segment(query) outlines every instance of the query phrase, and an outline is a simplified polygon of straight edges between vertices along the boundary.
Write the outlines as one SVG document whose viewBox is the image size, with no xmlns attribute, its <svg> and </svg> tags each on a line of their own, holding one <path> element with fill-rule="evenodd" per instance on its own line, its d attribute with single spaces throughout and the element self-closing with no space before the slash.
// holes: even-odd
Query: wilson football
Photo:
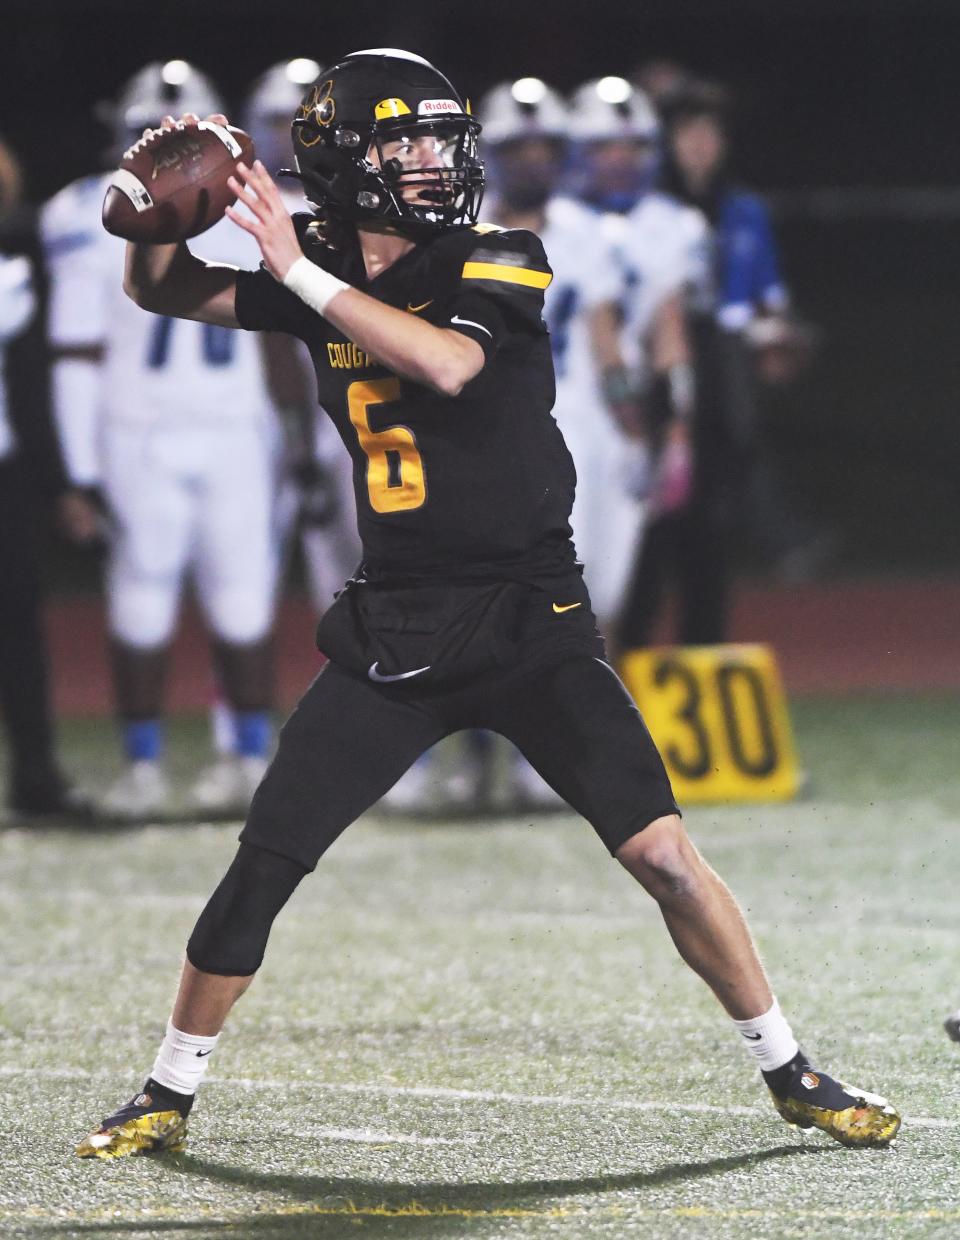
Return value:
<svg viewBox="0 0 960 1240">
<path fill-rule="evenodd" d="M 160 244 L 180 241 L 198 235 L 216 223 L 235 199 L 226 182 L 240 160 L 249 166 L 254 158 L 253 141 L 243 130 L 206 121 L 193 124 L 180 123 L 173 129 L 156 131 L 134 144 L 125 154 L 111 181 L 104 200 L 102 219 L 107 232 L 127 240 Z"/>
</svg>

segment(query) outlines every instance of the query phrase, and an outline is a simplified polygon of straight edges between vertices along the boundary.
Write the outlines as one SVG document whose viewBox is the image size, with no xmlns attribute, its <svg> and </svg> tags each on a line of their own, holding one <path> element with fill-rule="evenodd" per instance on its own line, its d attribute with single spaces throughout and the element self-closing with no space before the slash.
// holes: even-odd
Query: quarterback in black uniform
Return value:
<svg viewBox="0 0 960 1240">
<path fill-rule="evenodd" d="M 191 934 L 180 989 L 161 1049 L 143 1090 L 79 1145 L 78 1155 L 105 1157 L 183 1147 L 192 1100 L 227 1014 L 262 962 L 270 926 L 298 883 L 343 830 L 387 791 L 420 754 L 455 729 L 482 726 L 507 735 L 657 901 L 680 954 L 714 991 L 760 1066 L 780 1114 L 793 1123 L 821 1128 L 848 1145 L 887 1145 L 901 1122 L 888 1103 L 812 1070 L 773 997 L 746 925 L 728 889 L 702 859 L 684 832 L 664 767 L 638 712 L 607 662 L 569 537 L 575 470 L 550 411 L 554 396 L 551 354 L 540 311 L 551 268 L 535 235 L 476 225 L 484 177 L 476 146 L 479 127 L 448 80 L 423 59 L 405 52 L 381 49 L 353 54 L 320 75 L 292 123 L 299 174 L 317 215 L 291 219 L 266 168 L 240 166 L 232 187 L 248 211 L 229 214 L 259 241 L 264 263 L 255 274 L 203 263 L 182 246 L 129 245 L 125 288 L 146 309 L 232 327 L 289 332 L 306 342 L 316 367 L 319 395 L 352 457 L 364 561 L 319 625 L 318 645 L 330 658 L 282 730 L 278 752 L 254 799 L 237 855 Z"/>
</svg>

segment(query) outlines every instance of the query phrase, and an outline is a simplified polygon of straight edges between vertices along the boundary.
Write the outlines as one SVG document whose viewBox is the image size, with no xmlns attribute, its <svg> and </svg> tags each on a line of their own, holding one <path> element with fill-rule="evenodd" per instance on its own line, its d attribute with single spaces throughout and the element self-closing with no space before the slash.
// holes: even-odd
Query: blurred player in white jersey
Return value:
<svg viewBox="0 0 960 1240">
<path fill-rule="evenodd" d="M 621 77 L 606 77 L 582 84 L 571 98 L 571 133 L 578 143 L 575 182 L 586 202 L 602 213 L 602 228 L 619 264 L 625 291 L 621 302 L 625 389 L 639 394 L 638 444 L 633 444 L 626 463 L 633 474 L 633 494 L 644 504 L 644 522 L 648 525 L 663 515 L 681 510 L 689 501 L 691 490 L 691 427 L 695 398 L 691 349 L 687 320 L 688 299 L 707 296 L 709 233 L 701 213 L 653 190 L 657 170 L 659 129 L 656 115 L 646 96 Z M 618 609 L 622 604 L 642 526 L 636 522 L 630 549 L 620 564 Z"/>
<path fill-rule="evenodd" d="M 271 376 L 271 389 L 282 407 L 278 410 L 286 436 L 285 482 L 282 504 L 288 536 L 295 521 L 299 526 L 310 593 L 317 612 L 322 613 L 359 564 L 362 552 L 357 531 L 351 460 L 342 452 L 342 444 L 331 421 L 317 405 L 313 367 L 305 348 L 291 336 L 272 333 L 263 338 Z M 320 73 L 320 65 L 304 57 L 272 65 L 254 83 L 244 109 L 244 123 L 256 146 L 258 157 L 272 174 L 294 166 L 289 117 L 296 112 L 305 89 Z M 282 178 L 279 183 L 284 200 L 291 213 L 308 210 L 299 181 Z"/>
<path fill-rule="evenodd" d="M 495 194 L 485 216 L 504 228 L 527 228 L 540 236 L 555 276 L 545 295 L 544 312 L 551 336 L 557 391 L 553 412 L 577 467 L 577 489 L 571 520 L 575 543 L 601 626 L 607 630 L 615 617 L 635 542 L 640 510 L 626 488 L 625 459 L 629 454 L 628 439 L 639 431 L 623 380 L 624 364 L 619 341 L 618 304 L 625 288 L 597 213 L 557 190 L 564 170 L 573 119 L 562 99 L 539 79 L 527 78 L 498 86 L 483 100 L 480 112 Z"/>
<path fill-rule="evenodd" d="M 151 315 L 131 305 L 120 289 L 125 244 L 102 229 L 100 218 L 107 174 L 78 181 L 55 196 L 42 212 L 42 231 L 50 278 L 50 320 L 55 405 L 72 482 L 101 491 L 109 521 L 108 609 L 117 707 L 122 729 L 126 768 L 102 800 L 104 814 L 137 821 L 167 810 L 170 791 L 163 763 L 164 682 L 184 577 L 189 569 L 212 638 L 218 682 L 232 710 L 232 749 L 201 772 L 190 796 L 197 811 L 242 812 L 263 773 L 271 740 L 272 669 L 269 644 L 278 560 L 273 525 L 275 434 L 258 343 L 217 327 Z M 121 146 L 169 112 L 193 111 L 205 115 L 222 109 L 209 81 L 182 60 L 147 66 L 123 89 L 116 108 L 117 140 Z M 253 268 L 260 256 L 244 232 L 225 219 L 191 244 L 204 257 Z"/>
</svg>

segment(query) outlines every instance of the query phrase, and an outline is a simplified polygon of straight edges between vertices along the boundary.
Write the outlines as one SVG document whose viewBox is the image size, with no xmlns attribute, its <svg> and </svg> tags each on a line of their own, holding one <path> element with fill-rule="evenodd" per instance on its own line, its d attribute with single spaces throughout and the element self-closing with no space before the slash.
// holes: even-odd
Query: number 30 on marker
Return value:
<svg viewBox="0 0 960 1240">
<path fill-rule="evenodd" d="M 628 652 L 621 662 L 621 673 L 662 754 L 679 801 L 767 801 L 792 799 L 798 792 L 800 777 L 790 723 L 776 660 L 769 647 L 758 645 L 726 645 L 713 647 L 665 648 Z"/>
</svg>

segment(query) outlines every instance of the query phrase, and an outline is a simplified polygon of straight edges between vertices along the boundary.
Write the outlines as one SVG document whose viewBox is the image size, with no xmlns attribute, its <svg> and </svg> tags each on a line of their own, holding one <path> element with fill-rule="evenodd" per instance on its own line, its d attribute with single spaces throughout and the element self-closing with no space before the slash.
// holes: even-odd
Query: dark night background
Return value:
<svg viewBox="0 0 960 1240">
<path fill-rule="evenodd" d="M 42 198 L 95 165 L 103 134 L 91 120 L 91 109 L 148 60 L 186 57 L 213 76 L 236 108 L 250 79 L 274 61 L 301 54 L 328 61 L 363 46 L 401 46 L 428 56 L 474 99 L 498 80 L 535 73 L 565 91 L 594 75 L 629 72 L 642 59 L 665 54 L 733 87 L 737 98 L 735 167 L 743 182 L 773 197 L 788 282 L 801 312 L 823 330 L 823 346 L 813 370 L 770 416 L 768 435 L 800 504 L 840 533 L 845 569 L 957 567 L 960 360 L 957 325 L 960 302 L 960 4 L 932 0 L 815 2 L 660 0 L 623 4 L 556 5 L 489 0 L 485 3 L 308 3 L 285 0 L 199 0 L 143 5 L 134 0 L 4 1 L 0 130 L 24 160 L 33 196 Z"/>
</svg>

